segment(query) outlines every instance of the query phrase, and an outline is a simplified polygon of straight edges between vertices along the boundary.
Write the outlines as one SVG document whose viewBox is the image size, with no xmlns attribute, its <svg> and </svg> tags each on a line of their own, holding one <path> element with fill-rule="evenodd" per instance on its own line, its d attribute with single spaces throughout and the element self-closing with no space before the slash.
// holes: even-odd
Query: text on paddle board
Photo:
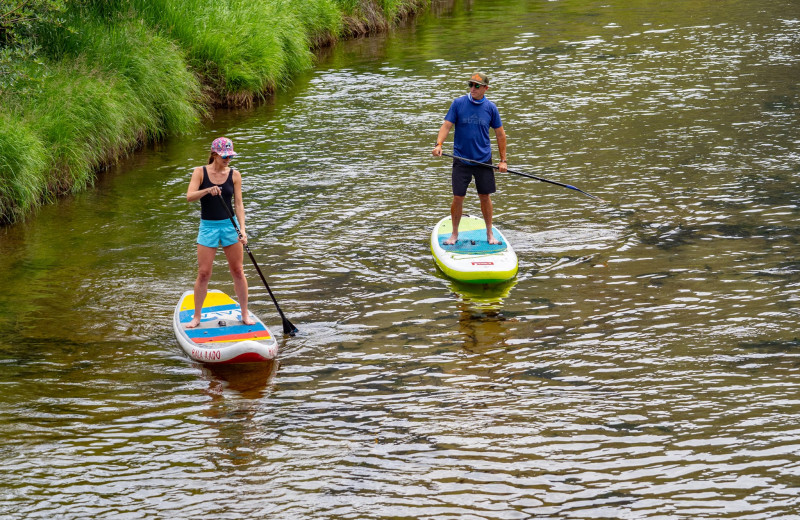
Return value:
<svg viewBox="0 0 800 520">
<path fill-rule="evenodd" d="M 199 360 L 221 360 L 221 354 L 220 350 L 200 349 L 192 349 L 192 357 Z"/>
</svg>

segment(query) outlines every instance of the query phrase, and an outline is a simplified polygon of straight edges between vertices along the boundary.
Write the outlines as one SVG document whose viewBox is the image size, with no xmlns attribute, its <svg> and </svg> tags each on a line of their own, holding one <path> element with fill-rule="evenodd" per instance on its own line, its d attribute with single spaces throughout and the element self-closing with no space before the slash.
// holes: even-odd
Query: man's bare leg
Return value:
<svg viewBox="0 0 800 520">
<path fill-rule="evenodd" d="M 464 196 L 458 196 L 454 195 L 451 207 L 452 235 L 442 243 L 445 245 L 451 245 L 455 244 L 458 238 L 458 229 L 463 211 L 463 206 Z"/>
<path fill-rule="evenodd" d="M 489 244 L 496 245 L 502 243 L 494 237 L 492 227 L 493 205 L 489 194 L 479 194 L 481 210 L 485 222 L 487 233 L 487 240 Z"/>
</svg>

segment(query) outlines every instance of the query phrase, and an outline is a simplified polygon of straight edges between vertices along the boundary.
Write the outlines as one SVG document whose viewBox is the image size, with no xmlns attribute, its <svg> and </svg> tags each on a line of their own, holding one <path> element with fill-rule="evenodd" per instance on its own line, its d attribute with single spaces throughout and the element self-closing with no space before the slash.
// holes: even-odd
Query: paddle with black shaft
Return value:
<svg viewBox="0 0 800 520">
<path fill-rule="evenodd" d="M 508 169 L 507 172 L 537 180 L 543 182 L 560 186 L 577 191 L 594 199 L 604 202 L 606 201 L 596 196 L 590 194 L 574 186 L 542 178 L 529 174 Z M 490 167 L 495 169 L 499 169 L 498 166 L 469 159 L 468 159 L 442 152 L 442 155 L 484 166 Z"/>
<path fill-rule="evenodd" d="M 246 241 L 243 244 L 254 266 L 262 280 L 282 320 L 283 330 L 284 334 L 287 334 L 293 336 L 299 331 L 285 316 L 271 290 Z M 220 196 L 219 198 L 228 215 L 230 220 L 236 231 L 240 239 L 244 238 L 228 206 Z"/>
</svg>

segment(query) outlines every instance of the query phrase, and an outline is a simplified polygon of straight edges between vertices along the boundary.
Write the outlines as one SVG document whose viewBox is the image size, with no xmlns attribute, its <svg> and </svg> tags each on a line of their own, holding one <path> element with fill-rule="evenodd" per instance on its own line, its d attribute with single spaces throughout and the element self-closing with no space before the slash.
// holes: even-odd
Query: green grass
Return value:
<svg viewBox="0 0 800 520">
<path fill-rule="evenodd" d="M 6 221 L 16 221 L 22 219 L 39 203 L 49 200 L 46 190 L 50 155 L 44 143 L 35 132 L 16 114 L 0 112 L 0 149 L 6 152 L 0 152 L 0 206 L 5 212 Z"/>
<path fill-rule="evenodd" d="M 384 13 L 386 18 L 390 21 L 400 13 L 404 12 L 410 7 L 414 7 L 414 3 L 402 0 L 376 0 L 373 2 L 365 2 L 358 0 L 335 0 L 335 2 L 341 9 L 344 13 L 349 15 L 356 14 L 360 11 L 377 7 Z"/>
<path fill-rule="evenodd" d="M 225 2 L 210 2 L 206 0 L 188 0 L 177 2 L 170 0 L 131 0 L 138 15 L 176 41 L 185 51 L 188 64 L 223 102 L 235 104 L 249 104 L 256 96 L 262 96 L 282 86 L 297 72 L 307 69 L 312 65 L 311 36 L 318 33 L 334 33 L 339 31 L 341 16 L 331 0 L 308 0 L 304 2 L 273 1 L 257 2 L 242 0 L 229 0 Z"/>
<path fill-rule="evenodd" d="M 247 105 L 288 84 L 294 75 L 313 66 L 313 48 L 350 33 L 344 22 L 354 20 L 378 30 L 409 11 L 425 4 L 428 0 L 77 0 L 68 2 L 32 2 L 24 27 L 0 37 L 0 224 L 20 221 L 37 207 L 63 194 L 79 191 L 92 184 L 99 167 L 112 163 L 144 143 L 193 130 L 213 105 Z"/>
</svg>

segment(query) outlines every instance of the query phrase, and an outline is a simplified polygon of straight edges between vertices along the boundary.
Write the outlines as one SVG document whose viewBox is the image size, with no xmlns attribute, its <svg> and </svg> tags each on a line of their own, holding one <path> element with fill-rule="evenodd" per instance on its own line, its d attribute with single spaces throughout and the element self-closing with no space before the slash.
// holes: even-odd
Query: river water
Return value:
<svg viewBox="0 0 800 520">
<path fill-rule="evenodd" d="M 0 516 L 7 518 L 428 518 L 515 519 L 519 518 L 800 519 L 800 226 L 800 90 L 800 4 L 792 0 L 550 1 L 476 1 L 438 7 L 390 35 L 339 43 L 289 89 L 255 109 L 221 111 L 197 133 L 148 147 L 100 176 L 96 188 L 47 207 L 22 224 L 0 230 Z M 211 370 L 188 360 L 175 342 L 170 319 L 179 295 L 194 283 L 197 206 L 184 201 L 191 168 L 206 162 L 208 144 L 220 134 L 232 137 L 241 156 L 232 163 L 242 171 L 250 245 L 283 309 L 302 334 L 280 340 L 279 361 L 256 370 Z M 475 70 L 487 71 L 509 140 L 510 168 L 579 187 L 608 201 L 606 205 L 573 191 L 510 174 L 499 175 L 494 218 L 520 254 L 520 273 L 513 282 L 493 288 L 459 286 L 436 271 L 427 244 L 432 225 L 449 211 L 449 167 L 429 152 L 451 99 L 466 92 L 466 78 Z M 248 263 L 252 308 L 278 333 L 281 322 L 256 273 Z M 232 293 L 232 283 L 220 253 L 211 286 Z M 478 212 L 477 195 L 469 192 L 465 210 Z"/>
</svg>

